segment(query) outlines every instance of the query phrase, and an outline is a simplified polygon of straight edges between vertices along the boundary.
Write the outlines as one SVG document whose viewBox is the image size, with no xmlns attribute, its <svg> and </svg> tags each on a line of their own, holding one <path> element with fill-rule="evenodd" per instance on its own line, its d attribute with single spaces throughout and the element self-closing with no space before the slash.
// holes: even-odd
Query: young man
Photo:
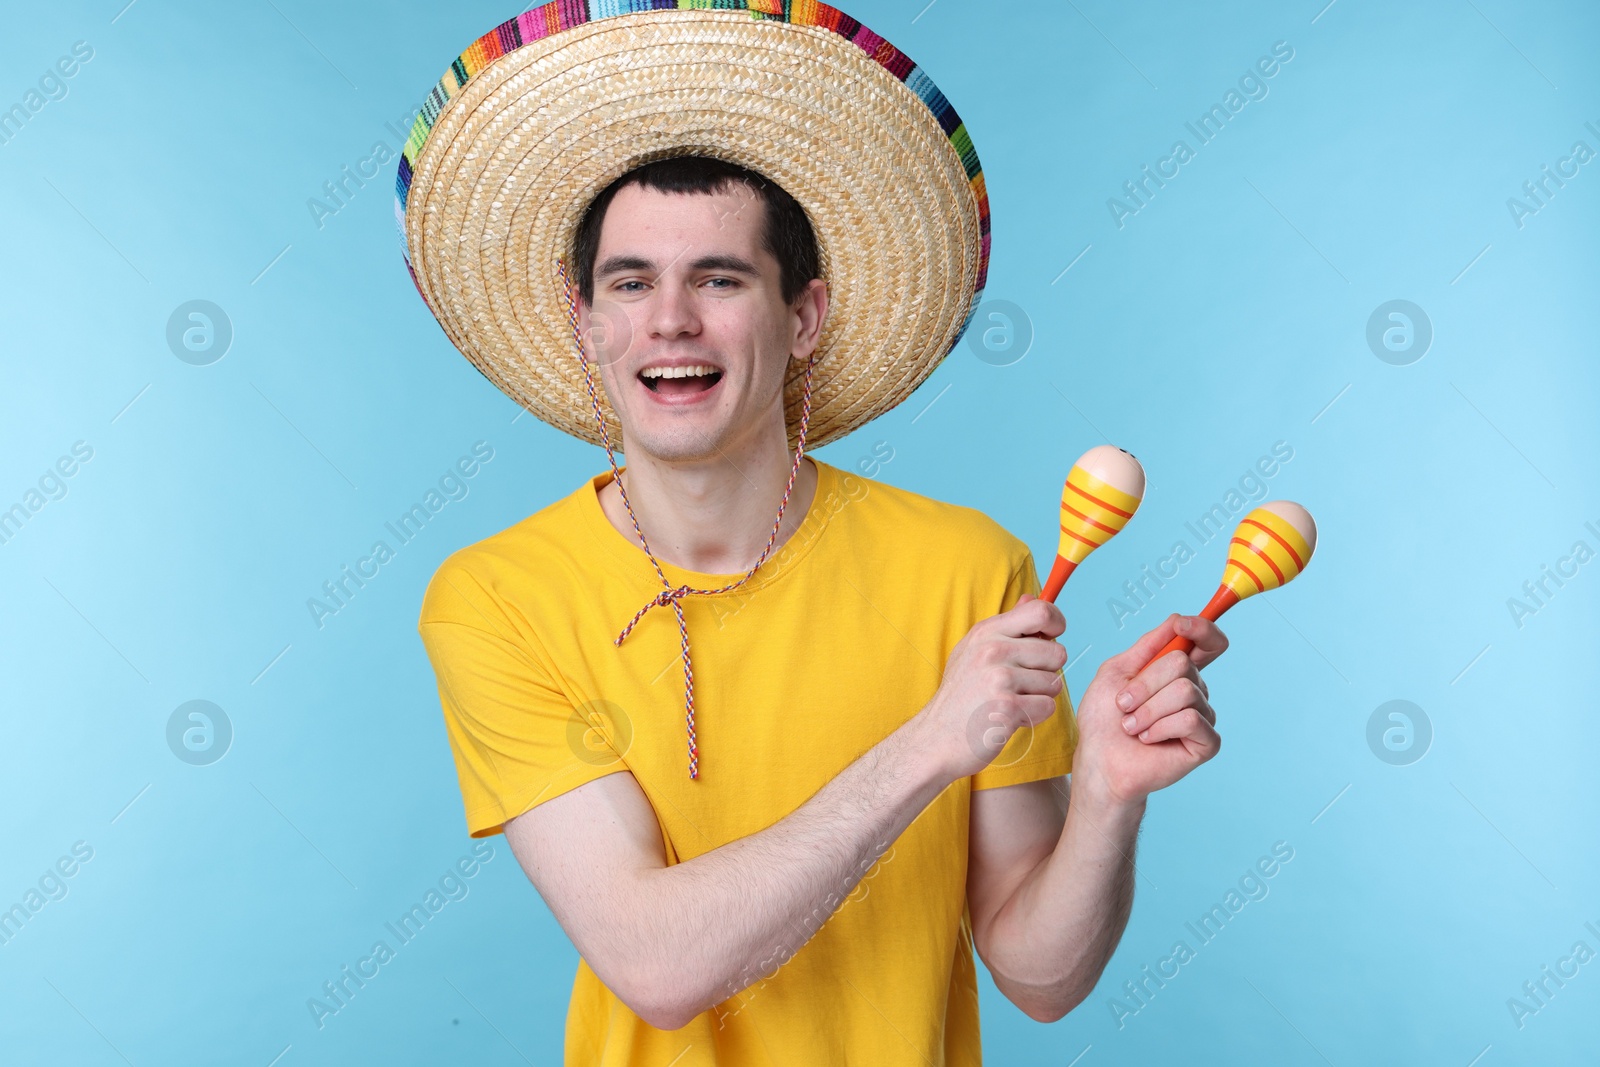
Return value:
<svg viewBox="0 0 1600 1067">
<path fill-rule="evenodd" d="M 684 154 L 620 169 L 551 244 L 572 254 L 560 264 L 586 379 L 597 368 L 629 461 L 510 528 L 449 557 L 429 584 L 418 627 L 435 670 L 472 836 L 501 832 L 581 956 L 567 1022 L 567 1064 L 976 1064 L 981 1062 L 974 947 L 1003 993 L 1035 1020 L 1057 1020 L 1090 992 L 1122 932 L 1131 904 L 1135 837 L 1147 797 L 1215 754 L 1219 741 L 1199 670 L 1227 647 L 1221 631 L 1204 619 L 1173 616 L 1098 670 L 1074 718 L 1063 684 L 1062 613 L 1042 600 L 1028 548 L 981 513 L 867 480 L 804 456 L 813 375 L 836 295 L 848 326 L 883 321 L 882 344 L 897 336 L 888 307 L 915 299 L 846 248 L 814 187 L 797 197 L 751 170 Z M 514 396 L 527 396 L 469 323 L 473 272 L 438 265 L 427 237 L 443 159 L 473 157 L 427 146 L 417 155 L 405 223 L 417 285 L 463 350 Z M 890 373 L 915 353 L 874 366 L 872 350 L 830 366 L 821 406 L 879 414 L 904 398 Z M 931 339 L 899 341 L 936 366 L 971 306 L 954 302 Z M 434 120 L 431 137 L 470 135 L 465 105 Z M 1196 648 L 1144 663 L 1177 632 Z M 587 398 L 609 454 L 612 436 L 597 392 Z M 821 219 L 833 270 L 827 273 L 807 216 Z M 805 366 L 798 425 L 785 386 Z M 953 227 L 969 263 L 977 258 L 976 230 Z M 672 694 L 679 669 L 687 690 L 681 719 Z M 856 57 L 804 39 L 844 67 Z M 538 202 L 524 178 L 502 185 Z M 688 50 L 702 60 L 715 35 Z M 685 21 L 663 11 L 655 29 Z M 954 272 L 967 299 L 972 274 Z"/>
</svg>

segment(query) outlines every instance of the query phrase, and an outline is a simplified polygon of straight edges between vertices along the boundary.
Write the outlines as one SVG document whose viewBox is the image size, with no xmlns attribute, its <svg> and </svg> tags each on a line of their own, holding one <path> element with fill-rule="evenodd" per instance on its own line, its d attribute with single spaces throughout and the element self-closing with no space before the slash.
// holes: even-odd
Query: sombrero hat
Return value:
<svg viewBox="0 0 1600 1067">
<path fill-rule="evenodd" d="M 604 443 L 569 317 L 563 277 L 583 210 L 611 182 L 642 163 L 678 155 L 712 155 L 775 181 L 801 204 L 816 236 L 831 303 L 814 360 L 807 447 L 826 445 L 903 401 L 927 378 L 961 338 L 984 288 L 990 247 L 988 201 L 978 156 L 957 113 L 923 70 L 881 36 L 831 6 L 805 0 L 554 0 L 506 21 L 470 44 L 428 94 L 399 161 L 396 211 L 409 271 L 419 292 L 453 344 L 497 387 L 538 418 L 585 441 Z M 790 366 L 784 406 L 791 444 L 801 419 L 803 368 Z M 598 404 L 612 443 L 621 441 L 622 428 L 608 400 Z"/>
</svg>

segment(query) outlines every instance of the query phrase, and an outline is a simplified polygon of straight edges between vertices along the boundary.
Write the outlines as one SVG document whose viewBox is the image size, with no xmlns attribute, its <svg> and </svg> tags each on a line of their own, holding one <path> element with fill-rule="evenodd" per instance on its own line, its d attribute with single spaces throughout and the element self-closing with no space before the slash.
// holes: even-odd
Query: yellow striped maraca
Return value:
<svg viewBox="0 0 1600 1067">
<path fill-rule="evenodd" d="M 1199 614 L 1213 622 L 1240 600 L 1285 584 L 1300 574 L 1311 558 L 1317 539 L 1315 523 L 1305 508 L 1291 501 L 1273 501 L 1255 508 L 1242 519 L 1232 538 L 1221 584 L 1210 601 Z M 1153 659 L 1176 649 L 1188 652 L 1193 646 L 1193 641 L 1176 635 Z"/>
<path fill-rule="evenodd" d="M 1124 450 L 1103 444 L 1083 454 L 1069 471 L 1063 490 L 1058 554 L 1039 599 L 1053 601 L 1075 568 L 1093 551 L 1121 531 L 1141 502 L 1145 487 L 1145 474 L 1137 459 Z"/>
</svg>

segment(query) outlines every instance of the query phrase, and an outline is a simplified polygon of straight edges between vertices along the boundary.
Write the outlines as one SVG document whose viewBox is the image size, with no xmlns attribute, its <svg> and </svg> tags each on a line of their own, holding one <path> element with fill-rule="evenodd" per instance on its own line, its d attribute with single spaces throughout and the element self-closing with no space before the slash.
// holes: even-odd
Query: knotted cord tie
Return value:
<svg viewBox="0 0 1600 1067">
<path fill-rule="evenodd" d="M 615 459 L 607 426 L 599 407 L 589 363 L 584 352 L 583 341 L 570 281 L 561 259 L 557 265 L 575 345 L 583 370 L 592 406 L 618 489 L 642 547 L 665 588 L 639 609 L 613 642 L 618 647 L 651 608 L 670 605 L 675 613 L 680 633 L 680 648 L 684 666 L 686 723 L 689 778 L 696 781 L 698 774 L 698 753 L 694 718 L 693 677 L 686 623 L 681 601 L 684 596 L 720 594 L 736 588 L 751 578 L 773 549 L 804 450 L 810 410 L 810 389 L 815 352 L 808 356 L 805 377 L 800 424 L 795 458 L 768 542 L 750 571 L 736 581 L 718 589 L 702 590 L 683 585 L 673 587 L 652 552 L 632 508 Z"/>
</svg>

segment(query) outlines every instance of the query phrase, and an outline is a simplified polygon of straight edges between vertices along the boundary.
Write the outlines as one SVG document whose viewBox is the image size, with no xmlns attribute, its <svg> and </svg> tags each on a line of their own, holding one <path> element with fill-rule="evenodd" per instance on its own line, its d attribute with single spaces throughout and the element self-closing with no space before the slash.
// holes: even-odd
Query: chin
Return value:
<svg viewBox="0 0 1600 1067">
<path fill-rule="evenodd" d="M 726 451 L 726 435 L 719 426 L 704 432 L 695 427 L 685 425 L 677 427 L 654 427 L 629 433 L 624 429 L 624 440 L 629 447 L 623 451 L 630 457 L 642 453 L 656 460 L 670 462 L 688 462 L 724 458 Z"/>
</svg>

